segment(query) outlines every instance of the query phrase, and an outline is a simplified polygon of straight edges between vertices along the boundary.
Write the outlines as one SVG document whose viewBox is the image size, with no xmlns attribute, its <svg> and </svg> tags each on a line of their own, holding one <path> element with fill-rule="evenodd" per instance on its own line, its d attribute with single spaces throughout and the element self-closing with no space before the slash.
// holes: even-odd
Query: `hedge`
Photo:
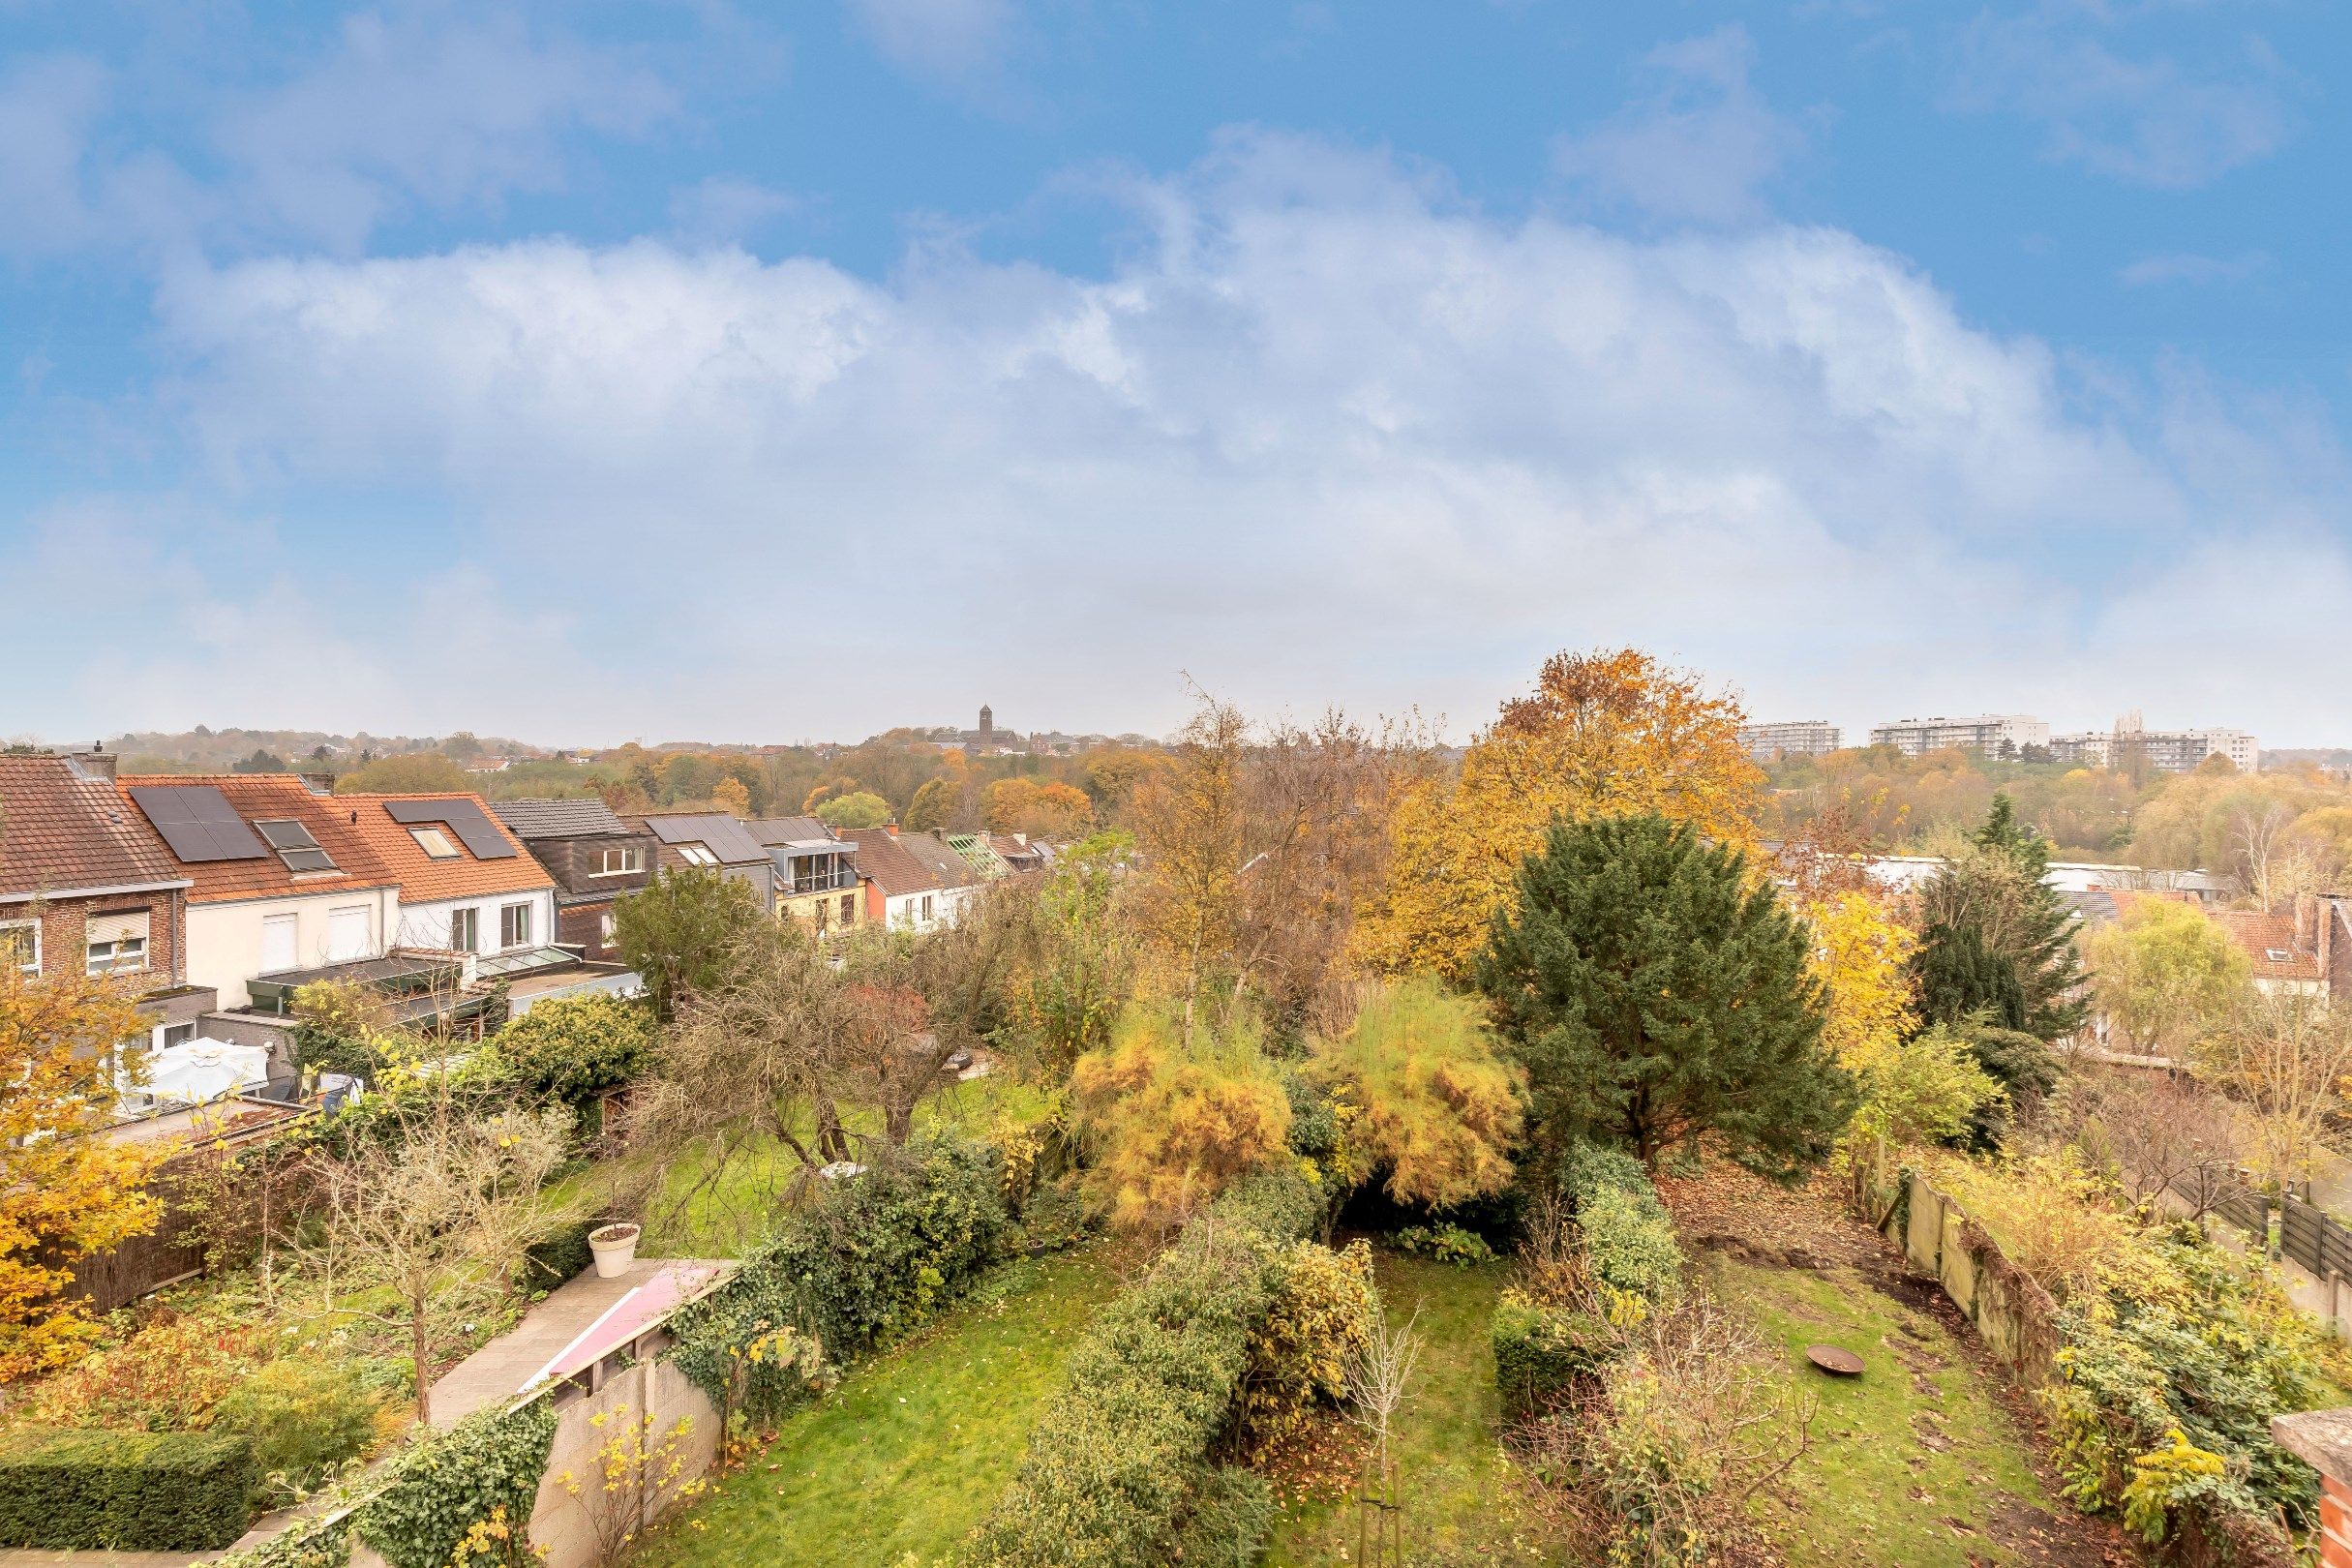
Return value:
<svg viewBox="0 0 2352 1568">
<path fill-rule="evenodd" d="M 571 1221 L 525 1250 L 520 1282 L 525 1290 L 551 1290 L 586 1271 L 594 1261 L 588 1235 L 610 1221 L 593 1218 Z"/>
<path fill-rule="evenodd" d="M 1671 1219 L 1640 1162 L 1619 1152 L 1581 1143 L 1572 1146 L 1562 1161 L 1559 1183 L 1576 1219 L 1588 1269 L 1596 1282 L 1622 1295 L 1636 1297 L 1650 1307 L 1667 1305 L 1680 1298 L 1684 1258 Z"/>
<path fill-rule="evenodd" d="M 682 1311 L 672 1323 L 680 1342 L 672 1354 L 677 1366 L 722 1408 L 727 1408 L 727 1378 L 736 1352 L 759 1335 L 787 1326 L 815 1339 L 830 1362 L 842 1364 L 919 1325 L 998 1255 L 1012 1228 L 1003 1196 L 1000 1157 L 993 1147 L 949 1133 L 914 1141 L 853 1179 L 829 1184 L 811 1210 L 790 1219 L 748 1255 L 727 1285 Z M 798 1369 L 785 1365 L 774 1387 L 755 1378 L 747 1404 L 755 1418 L 770 1419 L 799 1384 Z"/>
<path fill-rule="evenodd" d="M 358 1537 L 377 1550 L 393 1568 L 444 1568 L 472 1524 L 490 1518 L 502 1505 L 509 1520 L 530 1519 L 552 1449 L 558 1420 L 551 1399 L 541 1397 L 510 1411 L 494 1406 L 469 1416 L 445 1432 L 422 1437 L 392 1462 L 390 1484 L 354 1513 L 352 1523 Z"/>
<path fill-rule="evenodd" d="M 51 1431 L 20 1432 L 0 1442 L 0 1546 L 65 1550 L 202 1551 L 227 1547 L 246 1530 L 258 1475 L 250 1439 L 241 1435 L 168 1432 Z"/>
<path fill-rule="evenodd" d="M 1067 1386 L 1040 1418 L 1019 1470 L 965 1551 L 965 1561 L 987 1568 L 1072 1568 L 1164 1562 L 1246 1564 L 1255 1560 L 1272 1519 L 1271 1495 L 1257 1478 L 1209 1463 L 1210 1450 L 1231 1424 L 1255 1328 L 1268 1316 L 1280 1285 L 1277 1249 L 1313 1233 L 1325 1211 L 1320 1188 L 1293 1169 L 1250 1178 L 1196 1218 L 1137 1285 L 1100 1312 L 1070 1358 Z"/>
<path fill-rule="evenodd" d="M 1506 1288 L 1499 1301 L 1490 1329 L 1504 1429 L 1545 1414 L 1577 1378 L 1597 1369 L 1610 1355 L 1618 1339 L 1614 1330 L 1594 1314 L 1542 1302 L 1523 1291 Z"/>
</svg>

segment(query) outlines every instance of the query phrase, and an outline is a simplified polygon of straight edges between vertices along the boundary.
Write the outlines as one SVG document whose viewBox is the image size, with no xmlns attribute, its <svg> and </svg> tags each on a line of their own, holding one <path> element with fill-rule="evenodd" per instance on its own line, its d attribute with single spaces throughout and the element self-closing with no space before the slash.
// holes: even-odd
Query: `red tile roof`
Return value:
<svg viewBox="0 0 2352 1568">
<path fill-rule="evenodd" d="M 64 756 L 0 756 L 0 896 L 39 893 L 63 894 L 77 890 L 182 882 L 188 878 L 143 815 L 131 806 L 105 777 L 80 773 Z"/>
<path fill-rule="evenodd" d="M 540 863 L 524 850 L 520 840 L 473 795 L 391 796 L 354 793 L 335 795 L 331 803 L 357 810 L 356 829 L 399 882 L 404 903 L 416 904 L 479 895 L 555 888 L 554 881 Z M 385 801 L 392 800 L 465 800 L 473 802 L 492 829 L 517 852 L 511 859 L 475 859 L 455 831 L 444 825 L 429 823 L 404 824 L 394 821 L 384 810 Z M 453 859 L 435 859 L 418 843 L 413 829 L 437 828 L 457 854 Z"/>
<path fill-rule="evenodd" d="M 2272 914 L 2255 911 L 2217 911 L 2212 916 L 2240 946 L 2250 961 L 2255 979 L 2314 982 L 2326 980 L 2315 949 L 2298 941 L 2295 918 L 2290 914 Z M 2274 952 L 2286 954 L 2282 959 L 2270 956 Z"/>
<path fill-rule="evenodd" d="M 208 775 L 137 775 L 122 778 L 116 786 L 126 810 L 141 817 L 129 792 L 136 787 L 207 786 L 219 789 L 245 823 L 286 819 L 303 825 L 335 864 L 335 872 L 293 873 L 275 853 L 256 859 L 200 862 L 172 861 L 194 884 L 187 895 L 191 904 L 337 891 L 394 885 L 398 879 L 349 819 L 355 809 L 316 794 L 292 774 L 212 774 Z"/>
<path fill-rule="evenodd" d="M 939 878 L 900 843 L 896 835 L 885 829 L 841 829 L 841 836 L 857 846 L 856 864 L 859 872 L 871 878 L 887 896 L 902 896 L 935 890 L 943 886 Z"/>
</svg>

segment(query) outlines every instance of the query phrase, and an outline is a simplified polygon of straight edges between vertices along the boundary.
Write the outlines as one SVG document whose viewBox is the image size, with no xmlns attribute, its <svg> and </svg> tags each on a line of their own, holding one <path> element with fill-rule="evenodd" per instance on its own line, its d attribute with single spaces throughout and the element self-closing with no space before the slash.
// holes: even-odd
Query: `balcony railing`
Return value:
<svg viewBox="0 0 2352 1568">
<path fill-rule="evenodd" d="M 859 880 L 854 868 L 830 872 L 817 873 L 783 880 L 779 885 L 779 896 L 795 896 L 856 890 Z"/>
</svg>

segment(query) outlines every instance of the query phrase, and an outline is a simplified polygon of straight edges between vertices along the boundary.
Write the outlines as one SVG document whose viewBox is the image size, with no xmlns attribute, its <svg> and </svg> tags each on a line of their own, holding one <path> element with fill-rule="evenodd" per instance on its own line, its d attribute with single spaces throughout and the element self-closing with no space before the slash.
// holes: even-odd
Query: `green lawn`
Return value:
<svg viewBox="0 0 2352 1568">
<path fill-rule="evenodd" d="M 1768 1343 L 1786 1346 L 1792 1369 L 1822 1396 L 1810 1452 L 1800 1460 L 1785 1488 L 1794 1506 L 1760 1499 L 1758 1515 L 1793 1566 L 1898 1564 L 1905 1568 L 1973 1568 L 1976 1565 L 2098 1560 L 2098 1556 L 2047 1555 L 2079 1523 L 2060 1529 L 2054 1506 L 2028 1462 L 2015 1428 L 1987 1391 L 1964 1350 L 1937 1319 L 1893 1301 L 1849 1266 L 1821 1270 L 1759 1265 L 1715 1255 L 1703 1263 L 1718 1293 L 1751 1312 Z M 1803 1347 L 1825 1342 L 1856 1351 L 1867 1364 L 1863 1376 L 1843 1380 L 1818 1375 L 1802 1363 Z"/>
<path fill-rule="evenodd" d="M 1517 1515 L 1509 1467 L 1498 1438 L 1499 1408 L 1489 1337 L 1494 1302 L 1509 1271 L 1501 1264 L 1463 1268 L 1383 1252 L 1376 1255 L 1377 1277 L 1389 1319 L 1400 1326 L 1419 1309 L 1414 1330 L 1424 1342 L 1410 1401 L 1399 1418 L 1397 1467 L 1403 1484 L 1407 1546 L 1417 1562 L 1535 1563 L 1543 1560 Z M 1292 1503 L 1283 1508 L 1266 1562 L 1270 1568 L 1322 1568 L 1350 1559 L 1358 1533 L 1355 1509 L 1346 1503 Z"/>
<path fill-rule="evenodd" d="M 909 1553 L 924 1565 L 942 1557 L 979 1522 L 1017 1466 L 1041 1405 L 1061 1386 L 1063 1366 L 1093 1312 L 1122 1287 L 1106 1246 L 1101 1244 L 1049 1257 L 1008 1264 L 989 1275 L 976 1293 L 917 1338 L 852 1370 L 831 1396 L 787 1419 L 772 1445 L 717 1485 L 712 1495 L 658 1531 L 631 1560 L 651 1564 L 791 1565 L 795 1568 L 890 1568 Z"/>
</svg>

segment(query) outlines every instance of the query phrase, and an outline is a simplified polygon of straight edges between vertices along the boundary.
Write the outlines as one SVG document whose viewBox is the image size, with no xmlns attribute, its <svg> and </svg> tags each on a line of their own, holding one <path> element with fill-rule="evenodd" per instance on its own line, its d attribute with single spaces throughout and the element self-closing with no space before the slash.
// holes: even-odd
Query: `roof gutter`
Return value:
<svg viewBox="0 0 2352 1568">
<path fill-rule="evenodd" d="M 17 893 L 0 893 L 0 904 L 36 902 L 48 899 L 106 896 L 142 892 L 166 891 L 193 888 L 193 880 L 183 879 L 173 881 L 96 887 L 51 888 Z"/>
</svg>

